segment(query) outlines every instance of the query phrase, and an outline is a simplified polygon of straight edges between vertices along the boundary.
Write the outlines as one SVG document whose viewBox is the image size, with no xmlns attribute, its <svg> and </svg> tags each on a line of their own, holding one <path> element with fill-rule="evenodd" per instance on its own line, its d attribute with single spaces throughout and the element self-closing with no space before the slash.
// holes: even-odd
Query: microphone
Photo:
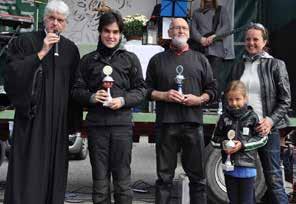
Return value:
<svg viewBox="0 0 296 204">
<path fill-rule="evenodd" d="M 54 52 L 54 56 L 59 56 L 59 48 L 58 43 L 59 42 L 55 43 Z M 55 34 L 59 36 L 60 36 L 60 33 L 58 31 L 54 31 Z"/>
</svg>

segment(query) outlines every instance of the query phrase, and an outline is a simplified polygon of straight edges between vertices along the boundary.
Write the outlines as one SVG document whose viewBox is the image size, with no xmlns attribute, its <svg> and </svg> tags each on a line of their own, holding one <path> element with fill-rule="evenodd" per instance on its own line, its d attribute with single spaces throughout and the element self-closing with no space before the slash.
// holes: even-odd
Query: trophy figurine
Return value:
<svg viewBox="0 0 296 204">
<path fill-rule="evenodd" d="M 175 78 L 176 83 L 178 88 L 178 92 L 182 95 L 183 95 L 182 85 L 184 80 L 185 80 L 184 74 L 183 76 L 182 74 L 184 69 L 182 65 L 178 65 L 176 68 L 176 72 L 177 74 Z"/>
<path fill-rule="evenodd" d="M 107 90 L 108 96 L 107 100 L 103 103 L 103 106 L 107 106 L 108 107 L 110 102 L 112 101 L 112 98 L 110 90 L 113 85 L 114 81 L 112 77 L 109 75 L 111 75 L 113 71 L 112 67 L 107 65 L 103 68 L 103 72 L 106 76 L 103 79 L 103 87 Z"/>
<path fill-rule="evenodd" d="M 233 130 L 229 130 L 227 134 L 227 136 L 229 140 L 227 141 L 225 141 L 224 146 L 225 149 L 230 149 L 234 147 L 235 145 L 234 141 L 233 140 L 235 137 L 235 131 Z M 234 167 L 232 163 L 231 164 L 230 154 L 228 154 L 224 165 L 223 163 L 222 166 L 223 170 L 228 171 L 233 171 L 234 169 Z"/>
</svg>

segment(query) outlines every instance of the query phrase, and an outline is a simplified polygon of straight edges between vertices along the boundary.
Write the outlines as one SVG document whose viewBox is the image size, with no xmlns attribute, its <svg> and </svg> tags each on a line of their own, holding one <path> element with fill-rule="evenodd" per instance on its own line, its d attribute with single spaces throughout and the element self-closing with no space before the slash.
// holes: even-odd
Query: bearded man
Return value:
<svg viewBox="0 0 296 204">
<path fill-rule="evenodd" d="M 216 81 L 214 80 L 210 64 L 204 55 L 196 51 L 190 49 L 187 43 L 189 36 L 189 27 L 187 22 L 181 18 L 172 19 L 168 33 L 172 40 L 169 49 L 152 57 L 147 68 L 146 81 L 149 100 L 156 100 L 156 144 L 157 174 L 158 178 L 156 182 L 156 204 L 166 204 L 170 203 L 172 185 L 175 169 L 177 165 L 177 154 L 181 149 L 181 159 L 183 168 L 190 181 L 190 203 L 207 203 L 206 192 L 206 184 L 204 168 L 204 145 L 203 128 L 202 124 L 203 118 L 202 105 L 215 100 L 217 93 Z"/>
</svg>

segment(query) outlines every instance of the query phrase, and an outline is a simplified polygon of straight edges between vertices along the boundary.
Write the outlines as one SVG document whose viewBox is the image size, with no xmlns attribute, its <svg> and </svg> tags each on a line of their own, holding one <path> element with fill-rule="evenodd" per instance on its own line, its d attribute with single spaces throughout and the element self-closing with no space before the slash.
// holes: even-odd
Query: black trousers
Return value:
<svg viewBox="0 0 296 204">
<path fill-rule="evenodd" d="M 206 184 L 204 168 L 204 146 L 203 129 L 202 125 L 191 123 L 185 123 L 181 124 L 162 124 L 157 127 L 156 138 L 157 174 L 158 178 L 156 182 L 156 204 L 170 204 L 171 193 L 175 171 L 177 164 L 177 153 L 181 150 L 181 158 L 182 166 L 189 179 L 190 199 L 190 203 L 194 204 L 198 203 L 203 204 L 207 204 L 206 189 Z"/>
<path fill-rule="evenodd" d="M 255 193 L 255 177 L 249 178 L 237 178 L 227 175 L 225 175 L 225 182 L 227 190 L 228 197 L 230 201 L 230 204 L 256 204 Z"/>
<path fill-rule="evenodd" d="M 223 58 L 218 57 L 210 55 L 208 56 L 206 56 L 212 68 L 214 78 L 217 79 L 219 78 L 219 72 L 221 72 L 221 68 L 223 68 Z"/>
<path fill-rule="evenodd" d="M 96 204 L 111 204 L 110 181 L 112 175 L 114 191 L 114 200 L 116 204 L 132 204 L 131 175 L 131 171 L 130 167 L 132 148 L 132 127 L 126 126 L 105 126 L 101 127 L 88 127 L 88 139 L 90 160 L 92 168 L 93 186 L 93 202 Z"/>
<path fill-rule="evenodd" d="M 216 80 L 217 84 L 218 92 L 217 100 L 219 100 L 221 96 L 221 92 L 224 91 L 222 86 L 223 82 L 220 80 L 225 80 L 225 78 L 222 79 L 220 76 L 224 65 L 223 64 L 223 58 L 218 57 L 210 55 L 208 56 L 206 56 L 209 61 L 210 64 L 212 68 L 213 76 Z"/>
</svg>

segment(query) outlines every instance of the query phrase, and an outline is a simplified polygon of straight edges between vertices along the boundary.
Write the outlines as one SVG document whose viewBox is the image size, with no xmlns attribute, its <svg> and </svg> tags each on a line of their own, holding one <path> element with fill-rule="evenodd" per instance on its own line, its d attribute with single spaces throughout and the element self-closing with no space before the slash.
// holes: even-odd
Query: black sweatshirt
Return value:
<svg viewBox="0 0 296 204">
<path fill-rule="evenodd" d="M 178 65 L 182 65 L 184 69 L 183 74 L 185 78 L 183 85 L 183 94 L 192 94 L 198 96 L 202 95 L 203 93 L 207 93 L 210 97 L 210 101 L 213 101 L 216 97 L 217 91 L 216 82 L 213 77 L 211 66 L 205 56 L 198 52 L 191 50 L 186 51 L 180 55 L 176 55 L 174 51 L 170 50 L 166 50 L 166 51 L 159 53 L 152 57 L 148 65 L 146 77 L 146 83 L 148 91 L 148 98 L 151 99 L 151 93 L 153 90 L 162 91 L 167 91 L 171 89 L 177 89 L 177 85 L 175 81 L 176 74 L 176 68 Z M 156 101 L 156 122 L 163 123 L 179 123 L 190 122 L 202 124 L 202 110 L 201 106 L 194 106 L 190 107 L 175 103 L 160 101 Z"/>
</svg>

